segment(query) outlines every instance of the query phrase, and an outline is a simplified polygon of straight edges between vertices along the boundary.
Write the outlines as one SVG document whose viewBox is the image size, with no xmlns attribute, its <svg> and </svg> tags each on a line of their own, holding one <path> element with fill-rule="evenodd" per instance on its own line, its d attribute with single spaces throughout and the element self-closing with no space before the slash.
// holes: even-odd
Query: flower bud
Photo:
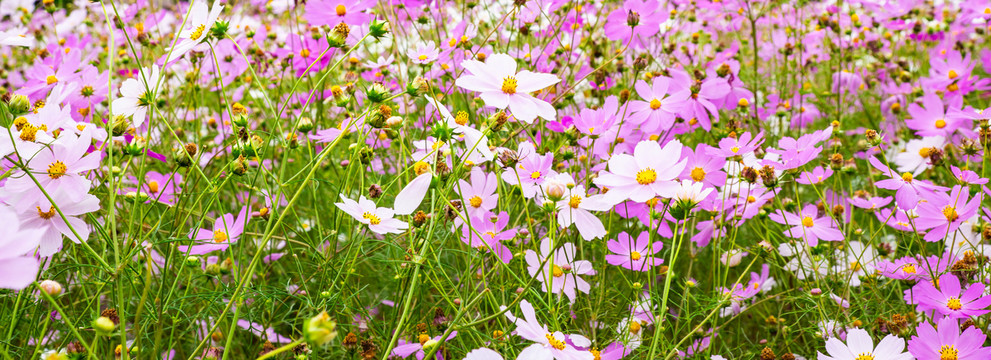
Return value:
<svg viewBox="0 0 991 360">
<path fill-rule="evenodd" d="M 325 310 L 307 321 L 304 327 L 304 336 L 307 343 L 318 347 L 322 347 L 331 342 L 337 336 L 336 327 L 336 323 L 332 320 L 327 312 Z"/>
<path fill-rule="evenodd" d="M 307 133 L 313 130 L 314 126 L 313 121 L 308 117 L 302 117 L 298 123 L 297 128 L 300 132 Z"/>
<path fill-rule="evenodd" d="M 45 280 L 38 284 L 39 286 L 44 292 L 53 297 L 62 294 L 63 288 L 61 284 L 55 281 L 51 280 Z"/>
<path fill-rule="evenodd" d="M 9 108 L 10 112 L 16 116 L 26 113 L 31 109 L 31 103 L 29 98 L 24 95 L 16 94 L 11 97 L 9 104 Z"/>
<path fill-rule="evenodd" d="M 378 39 L 383 37 L 390 32 L 390 26 L 388 22 L 384 21 L 377 20 L 373 20 L 369 27 L 369 35 Z"/>
<path fill-rule="evenodd" d="M 627 21 L 627 25 L 631 27 L 635 27 L 639 24 L 640 20 L 640 14 L 632 10 L 628 11 Z"/>
<path fill-rule="evenodd" d="M 335 26 L 332 30 L 327 36 L 328 45 L 332 47 L 343 48 L 346 44 L 345 42 L 350 32 L 350 28 L 347 24 L 342 22 Z"/>
<path fill-rule="evenodd" d="M 101 316 L 92 321 L 92 326 L 97 332 L 102 335 L 106 335 L 114 331 L 117 325 L 109 318 L 105 316 Z"/>
</svg>

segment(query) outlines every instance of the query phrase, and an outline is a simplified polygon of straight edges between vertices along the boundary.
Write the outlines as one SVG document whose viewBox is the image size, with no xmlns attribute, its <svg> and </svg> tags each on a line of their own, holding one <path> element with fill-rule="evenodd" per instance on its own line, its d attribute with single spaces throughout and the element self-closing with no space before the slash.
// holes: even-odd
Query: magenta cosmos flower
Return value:
<svg viewBox="0 0 991 360">
<path fill-rule="evenodd" d="M 353 27 L 366 24 L 374 17 L 366 11 L 377 3 L 371 0 L 311 0 L 306 6 L 304 17 L 312 26 L 320 26 L 324 25 L 335 26 L 340 23 L 344 23 Z"/>
<path fill-rule="evenodd" d="M 684 91 L 669 93 L 671 78 L 660 76 L 654 78 L 651 85 L 642 80 L 636 81 L 635 90 L 643 101 L 634 100 L 629 103 L 629 109 L 632 113 L 629 118 L 631 124 L 640 125 L 645 132 L 653 133 L 668 130 L 673 126 L 677 114 L 685 105 L 690 92 Z"/>
<path fill-rule="evenodd" d="M 480 216 L 486 214 L 497 206 L 499 195 L 496 193 L 498 185 L 498 175 L 491 173 L 487 173 L 478 167 L 474 167 L 471 172 L 470 177 L 471 183 L 464 180 L 459 180 L 455 190 L 460 194 L 463 206 L 469 216 Z"/>
<path fill-rule="evenodd" d="M 542 283 L 542 291 L 558 294 L 565 294 L 573 303 L 577 295 L 576 290 L 586 293 L 590 291 L 590 284 L 578 275 L 596 275 L 591 262 L 583 260 L 576 260 L 576 250 L 574 245 L 570 243 L 565 243 L 554 252 L 553 261 L 547 260 L 551 253 L 551 242 L 550 238 L 544 238 L 540 244 L 540 254 L 532 250 L 526 250 L 525 259 L 528 265 L 528 272 Z"/>
<path fill-rule="evenodd" d="M 490 55 L 485 63 L 475 60 L 466 60 L 461 63 L 470 74 L 459 77 L 456 81 L 456 85 L 468 90 L 478 92 L 486 105 L 501 109 L 509 108 L 513 116 L 526 123 L 530 123 L 538 117 L 548 120 L 554 120 L 556 112 L 552 104 L 528 94 L 556 84 L 561 80 L 553 74 L 541 73 L 536 73 L 525 70 L 517 72 L 517 64 L 515 59 L 505 54 Z"/>
<path fill-rule="evenodd" d="M 657 196 L 668 198 L 674 197 L 679 188 L 679 184 L 676 180 L 686 166 L 687 160 L 681 159 L 683 145 L 677 140 L 670 141 L 663 148 L 655 141 L 644 140 L 638 143 L 632 156 L 627 154 L 616 154 L 608 161 L 609 171 L 604 171 L 592 181 L 601 187 L 606 187 L 610 190 L 605 194 L 608 200 L 615 204 L 627 199 L 639 202 L 644 202 Z"/>
<path fill-rule="evenodd" d="M 918 217 L 915 223 L 918 229 L 930 229 L 923 239 L 929 242 L 935 242 L 951 234 L 959 228 L 962 223 L 976 215 L 982 199 L 980 192 L 968 202 L 968 189 L 957 185 L 951 190 L 950 195 L 940 192 L 936 192 L 927 201 L 919 203 L 917 209 Z"/>
<path fill-rule="evenodd" d="M 483 214 L 475 215 L 468 215 L 467 221 L 457 218 L 455 228 L 460 227 L 462 235 L 461 240 L 466 244 L 475 248 L 487 250 L 497 257 L 504 263 L 509 264 L 513 256 L 511 250 L 501 242 L 513 239 L 517 234 L 516 228 L 507 228 L 510 218 L 508 213 L 504 211 L 497 215 L 487 212 Z"/>
<path fill-rule="evenodd" d="M 223 215 L 215 220 L 212 230 L 208 229 L 200 229 L 193 232 L 189 235 L 195 244 L 190 246 L 178 246 L 179 251 L 193 255 L 203 255 L 218 250 L 224 250 L 237 241 L 243 233 L 249 219 L 250 210 L 246 205 L 240 211 L 236 219 L 229 213 Z"/>
<path fill-rule="evenodd" d="M 917 333 L 908 343 L 908 351 L 919 360 L 983 360 L 991 358 L 991 348 L 983 346 L 986 336 L 976 327 L 970 326 L 961 333 L 958 320 L 946 316 L 938 322 L 938 328 L 934 328 L 932 324 L 927 322 L 921 323 L 916 329 Z"/>
<path fill-rule="evenodd" d="M 873 340 L 866 330 L 855 328 L 849 330 L 847 335 L 845 344 L 836 337 L 832 337 L 827 340 L 825 346 L 828 355 L 818 353 L 818 360 L 861 360 L 865 359 L 876 360 L 913 360 L 913 355 L 905 351 L 905 342 L 902 338 L 890 334 L 886 336 L 875 346 Z"/>
<path fill-rule="evenodd" d="M 792 238 L 805 239 L 809 245 L 814 247 L 818 245 L 819 240 L 834 241 L 838 241 L 843 240 L 844 236 L 839 230 L 835 228 L 836 225 L 833 219 L 827 216 L 819 217 L 817 207 L 813 204 L 808 204 L 797 214 L 790 213 L 781 210 L 777 213 L 769 214 L 769 218 L 774 221 L 787 226 L 791 226 L 791 229 L 786 230 L 784 233 Z"/>
<path fill-rule="evenodd" d="M 905 301 L 911 304 L 917 304 L 918 311 L 930 311 L 934 310 L 942 315 L 957 319 L 966 318 L 983 315 L 991 311 L 986 309 L 991 305 L 991 296 L 984 296 L 985 284 L 977 282 L 963 290 L 957 276 L 948 273 L 939 277 L 938 282 L 939 290 L 929 281 L 921 281 L 911 289 L 905 291 Z"/>
<path fill-rule="evenodd" d="M 609 264 L 618 266 L 635 271 L 648 271 L 654 266 L 660 266 L 665 260 L 652 256 L 661 250 L 664 244 L 660 241 L 650 243 L 649 238 L 649 232 L 643 230 L 635 240 L 625 232 L 619 233 L 616 240 L 611 240 L 606 243 L 607 247 L 613 254 L 606 255 L 605 259 Z"/>
</svg>

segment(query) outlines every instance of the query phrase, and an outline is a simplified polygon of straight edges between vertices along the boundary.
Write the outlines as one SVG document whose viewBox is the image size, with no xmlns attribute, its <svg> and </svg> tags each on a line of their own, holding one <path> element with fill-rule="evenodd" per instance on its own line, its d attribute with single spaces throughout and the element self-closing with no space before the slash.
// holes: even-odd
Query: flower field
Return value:
<svg viewBox="0 0 991 360">
<path fill-rule="evenodd" d="M 0 307 L 0 359 L 252 359 L 585 360 L 656 359 L 991 360 L 991 189 L 991 0 L 634 0 L 612 1 L 516 0 L 0 0 Z"/>
</svg>

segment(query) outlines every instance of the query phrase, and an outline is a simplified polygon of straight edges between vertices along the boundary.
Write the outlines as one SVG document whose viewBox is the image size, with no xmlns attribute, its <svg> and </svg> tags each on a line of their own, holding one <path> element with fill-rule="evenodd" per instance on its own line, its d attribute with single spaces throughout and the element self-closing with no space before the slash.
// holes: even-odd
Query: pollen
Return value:
<svg viewBox="0 0 991 360">
<path fill-rule="evenodd" d="M 654 98 L 656 99 L 652 99 L 649 104 L 651 109 L 654 110 L 656 110 L 660 108 L 662 104 L 661 103 L 658 99 Z"/>
<path fill-rule="evenodd" d="M 940 360 L 959 360 L 959 353 L 955 345 L 942 345 L 939 352 Z"/>
<path fill-rule="evenodd" d="M 335 11 L 336 15 L 339 16 L 343 16 L 347 14 L 347 9 L 345 5 L 341 4 L 340 4 L 336 6 Z"/>
<path fill-rule="evenodd" d="M 48 174 L 51 179 L 57 179 L 61 177 L 66 174 L 67 168 L 65 164 L 59 160 L 57 160 L 50 164 L 47 171 Z"/>
<path fill-rule="evenodd" d="M 228 236 L 226 232 L 219 230 L 215 230 L 213 236 L 213 241 L 216 243 L 222 243 L 228 240 Z"/>
<path fill-rule="evenodd" d="M 918 271 L 917 270 L 914 264 L 906 264 L 902 269 L 903 272 L 910 274 L 914 274 Z"/>
<path fill-rule="evenodd" d="M 639 252 L 635 251 L 632 251 L 630 254 L 630 258 L 635 261 L 639 260 L 643 257 L 642 256 Z"/>
<path fill-rule="evenodd" d="M 564 342 L 557 339 L 551 334 L 547 333 L 545 336 L 548 341 L 548 344 L 558 350 L 564 350 L 566 346 Z"/>
<path fill-rule="evenodd" d="M 530 178 L 533 180 L 539 179 L 542 175 L 540 171 L 535 171 L 530 174 Z"/>
<path fill-rule="evenodd" d="M 858 261 L 854 261 L 850 263 L 850 270 L 854 272 L 860 271 L 863 268 L 860 262 Z"/>
<path fill-rule="evenodd" d="M 308 49 L 305 48 L 300 50 L 300 56 L 303 58 L 307 58 L 311 55 L 311 51 Z"/>
<path fill-rule="evenodd" d="M 948 77 L 950 80 L 954 79 L 958 77 L 958 73 L 954 70 L 951 69 L 948 73 Z"/>
<path fill-rule="evenodd" d="M 376 215 L 369 212 L 365 212 L 362 216 L 363 218 L 368 220 L 371 225 L 378 225 L 381 223 L 381 219 Z"/>
<path fill-rule="evenodd" d="M 58 81 L 57 77 L 54 75 L 49 75 L 46 77 L 46 81 L 47 85 L 51 85 L 57 83 Z"/>
<path fill-rule="evenodd" d="M 946 122 L 945 119 L 939 119 L 937 120 L 936 120 L 935 124 L 934 124 L 937 129 L 942 129 L 946 126 Z"/>
<path fill-rule="evenodd" d="M 929 157 L 932 148 L 923 148 L 921 149 L 920 149 L 918 154 L 922 157 L 925 158 Z"/>
<path fill-rule="evenodd" d="M 813 227 L 814 225 L 814 219 L 811 217 L 805 216 L 807 217 L 803 217 L 802 221 L 802 225 L 806 227 Z"/>
<path fill-rule="evenodd" d="M 694 182 L 700 182 L 704 180 L 706 175 L 705 171 L 701 168 L 700 167 L 696 167 L 691 170 L 690 175 Z"/>
<path fill-rule="evenodd" d="M 947 307 L 952 310 L 957 311 L 955 310 L 959 310 L 963 307 L 962 306 L 961 300 L 955 297 L 952 297 L 947 300 Z"/>
<path fill-rule="evenodd" d="M 913 176 L 911 173 L 907 172 L 906 172 L 902 174 L 901 178 L 906 182 L 912 182 L 913 178 Z"/>
<path fill-rule="evenodd" d="M 150 193 L 155 194 L 159 192 L 160 188 L 159 183 L 156 181 L 150 181 L 147 186 Z"/>
<path fill-rule="evenodd" d="M 508 76 L 503 79 L 501 89 L 505 94 L 512 95 L 516 93 L 518 82 L 515 76 Z"/>
<path fill-rule="evenodd" d="M 749 105 L 749 101 L 745 98 L 740 98 L 738 102 L 738 106 L 745 107 L 746 107 Z"/>
<path fill-rule="evenodd" d="M 424 54 L 422 54 L 418 56 L 418 59 L 421 61 L 426 61 L 428 58 L 428 56 Z"/>
<path fill-rule="evenodd" d="M 455 121 L 458 125 L 462 125 L 462 126 L 467 124 L 469 116 L 467 112 L 463 111 L 458 111 L 455 117 Z"/>
<path fill-rule="evenodd" d="M 205 24 L 200 24 L 190 35 L 190 39 L 193 40 L 198 40 L 206 29 Z"/>
<path fill-rule="evenodd" d="M 943 207 L 942 212 L 947 221 L 951 222 L 955 221 L 959 218 L 959 214 L 957 212 L 955 207 L 951 206 L 948 205 L 948 206 Z"/>
<path fill-rule="evenodd" d="M 426 343 L 426 342 L 430 340 L 430 336 L 426 333 L 422 333 L 418 335 L 418 342 L 422 345 Z"/>
<path fill-rule="evenodd" d="M 748 203 L 753 203 L 757 201 L 756 197 L 755 197 L 752 195 L 748 195 L 747 200 Z"/>
<path fill-rule="evenodd" d="M 577 195 L 572 195 L 568 203 L 571 208 L 577 209 L 582 201 L 582 197 L 581 197 Z"/>
<path fill-rule="evenodd" d="M 853 360 L 873 360 L 875 359 L 873 355 L 870 353 L 861 353 Z"/>
<path fill-rule="evenodd" d="M 559 277 L 563 276 L 564 273 L 562 268 L 561 267 L 557 265 L 553 265 L 552 270 L 552 275 L 555 277 Z"/>
<path fill-rule="evenodd" d="M 641 170 L 636 174 L 636 180 L 639 184 L 643 185 L 647 185 L 651 184 L 655 182 L 657 178 L 657 174 L 655 170 L 651 168 L 645 168 Z"/>
<path fill-rule="evenodd" d="M 477 208 L 481 206 L 483 201 L 482 198 L 476 195 L 477 196 L 474 196 L 469 199 L 469 203 L 472 207 Z"/>
<path fill-rule="evenodd" d="M 50 219 L 56 215 L 56 211 L 54 207 L 52 205 L 49 210 L 45 212 L 42 211 L 40 207 L 36 207 L 39 217 L 46 220 Z"/>
<path fill-rule="evenodd" d="M 740 150 L 741 149 L 737 146 L 735 146 L 730 149 L 732 153 L 738 153 Z"/>
</svg>

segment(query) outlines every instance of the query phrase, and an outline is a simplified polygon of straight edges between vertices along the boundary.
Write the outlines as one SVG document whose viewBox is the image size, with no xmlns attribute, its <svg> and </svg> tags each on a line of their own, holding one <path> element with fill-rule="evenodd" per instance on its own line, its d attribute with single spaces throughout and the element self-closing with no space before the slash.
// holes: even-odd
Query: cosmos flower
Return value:
<svg viewBox="0 0 991 360">
<path fill-rule="evenodd" d="M 988 308 L 991 304 L 991 295 L 984 295 L 985 285 L 980 282 L 975 282 L 963 290 L 958 277 L 950 273 L 946 273 L 939 277 L 937 283 L 939 287 L 938 289 L 929 281 L 921 281 L 909 290 L 905 290 L 905 299 L 907 303 L 916 304 L 919 311 L 935 311 L 941 315 L 956 319 L 964 319 L 979 316 L 991 312 Z"/>
<path fill-rule="evenodd" d="M 126 79 L 121 85 L 120 90 L 120 97 L 114 99 L 111 105 L 113 109 L 114 114 L 128 116 L 132 116 L 132 123 L 135 128 L 140 128 L 143 123 L 147 120 L 147 112 L 157 99 L 157 85 L 161 74 L 158 66 L 153 66 L 150 68 L 144 68 L 138 74 L 137 79 L 133 78 Z"/>
<path fill-rule="evenodd" d="M 867 331 L 857 328 L 853 328 L 848 331 L 846 339 L 846 343 L 835 337 L 831 337 L 826 340 L 825 347 L 828 355 L 818 352 L 818 360 L 861 360 L 865 359 L 882 360 L 913 360 L 913 355 L 905 351 L 905 341 L 897 336 L 891 334 L 887 335 L 875 346 L 873 340 Z"/>
<path fill-rule="evenodd" d="M 194 0 L 184 21 L 185 25 L 179 33 L 172 47 L 168 52 L 163 64 L 168 64 L 182 57 L 191 50 L 201 43 L 207 40 L 210 35 L 211 29 L 217 21 L 223 8 L 219 0 L 215 0 L 208 10 L 205 0 Z"/>
<path fill-rule="evenodd" d="M 236 219 L 233 214 L 227 213 L 215 220 L 212 229 L 199 229 L 190 233 L 190 238 L 195 243 L 190 246 L 180 245 L 178 248 L 180 252 L 187 253 L 191 255 L 202 255 L 219 250 L 225 250 L 238 241 L 243 233 L 247 224 L 250 219 L 250 209 L 246 206 L 241 209 Z"/>
<path fill-rule="evenodd" d="M 769 218 L 777 223 L 792 227 L 783 233 L 791 238 L 804 239 L 811 246 L 817 246 L 819 240 L 834 241 L 838 241 L 843 240 L 844 236 L 837 228 L 834 220 L 828 216 L 819 217 L 817 207 L 813 204 L 808 204 L 797 214 L 787 212 L 780 210 L 776 213 L 769 214 Z"/>
<path fill-rule="evenodd" d="M 554 120 L 556 112 L 551 104 L 528 94 L 555 85 L 561 80 L 553 74 L 531 72 L 527 70 L 517 71 L 516 60 L 505 54 L 494 54 L 489 56 L 485 63 L 475 60 L 464 60 L 461 65 L 471 74 L 464 74 L 456 80 L 456 85 L 467 90 L 478 92 L 486 105 L 500 109 L 509 108 L 515 118 L 526 123 L 530 123 L 538 117 L 548 120 Z"/>
<path fill-rule="evenodd" d="M 520 307 L 523 317 L 519 318 L 508 311 L 505 312 L 506 317 L 516 325 L 515 333 L 522 338 L 534 343 L 522 350 L 516 359 L 539 360 L 593 360 L 594 356 L 590 353 L 580 351 L 568 343 L 566 335 L 560 331 L 552 331 L 538 321 L 534 307 L 526 300 L 521 300 Z"/>
<path fill-rule="evenodd" d="M 552 250 L 550 238 L 544 238 L 540 243 L 540 254 L 532 250 L 527 250 L 524 255 L 527 263 L 527 268 L 530 275 L 537 278 L 541 283 L 543 291 L 565 295 L 572 303 L 576 299 L 577 291 L 588 293 L 591 288 L 589 283 L 579 276 L 597 274 L 589 260 L 576 260 L 576 247 L 570 243 L 563 244 L 553 252 L 553 263 L 550 258 Z"/>
<path fill-rule="evenodd" d="M 617 239 L 608 241 L 605 246 L 613 253 L 605 256 L 606 262 L 613 265 L 636 271 L 648 271 L 654 266 L 660 266 L 664 261 L 663 259 L 654 257 L 663 247 L 662 241 L 656 241 L 650 244 L 649 237 L 650 233 L 646 231 L 642 231 L 637 237 L 635 241 L 630 235 L 625 232 L 621 232 L 617 235 Z"/>
<path fill-rule="evenodd" d="M 644 202 L 656 196 L 664 198 L 670 198 L 674 196 L 679 188 L 679 183 L 675 180 L 685 168 L 687 160 L 672 161 L 682 157 L 682 144 L 676 140 L 670 141 L 662 148 L 657 142 L 646 140 L 638 143 L 633 155 L 625 154 L 616 154 L 608 160 L 609 170 L 601 172 L 599 176 L 593 180 L 595 184 L 609 189 L 605 196 L 615 204 L 627 199 L 639 202 Z"/>
<path fill-rule="evenodd" d="M 938 321 L 938 325 L 935 329 L 932 323 L 923 321 L 916 328 L 916 335 L 911 338 L 908 343 L 908 351 L 919 360 L 946 360 L 950 359 L 963 360 L 978 360 L 991 358 L 991 347 L 984 347 L 986 336 L 977 327 L 969 326 L 961 332 L 958 320 L 951 317 L 945 317 Z"/>
</svg>

